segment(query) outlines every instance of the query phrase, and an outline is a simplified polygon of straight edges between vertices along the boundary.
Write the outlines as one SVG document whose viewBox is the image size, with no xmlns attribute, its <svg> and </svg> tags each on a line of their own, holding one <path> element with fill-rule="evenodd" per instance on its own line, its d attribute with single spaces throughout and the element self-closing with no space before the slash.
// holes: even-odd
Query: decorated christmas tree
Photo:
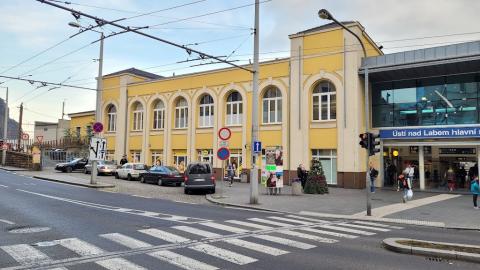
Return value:
<svg viewBox="0 0 480 270">
<path fill-rule="evenodd" d="M 313 159 L 311 163 L 312 164 L 310 172 L 309 171 L 307 181 L 304 189 L 304 193 L 311 194 L 324 194 L 329 192 L 326 180 L 321 162 L 319 160 Z"/>
</svg>

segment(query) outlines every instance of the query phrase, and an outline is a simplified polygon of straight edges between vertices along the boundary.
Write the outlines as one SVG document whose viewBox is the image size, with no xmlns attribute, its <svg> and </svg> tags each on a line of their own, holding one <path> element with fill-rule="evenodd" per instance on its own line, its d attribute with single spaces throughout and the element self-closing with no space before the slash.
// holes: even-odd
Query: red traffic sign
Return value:
<svg viewBox="0 0 480 270">
<path fill-rule="evenodd" d="M 99 133 L 103 131 L 103 124 L 100 122 L 95 122 L 93 125 L 93 131 L 97 133 Z"/>
<path fill-rule="evenodd" d="M 2 147 L 3 150 L 8 150 L 8 145 L 7 144 L 3 144 Z"/>
<path fill-rule="evenodd" d="M 22 140 L 28 140 L 29 138 L 29 134 L 25 133 L 22 133 L 22 137 L 21 135 Z"/>
<path fill-rule="evenodd" d="M 222 147 L 223 148 L 219 148 L 217 152 L 217 157 L 221 160 L 227 160 L 229 158 L 230 154 L 230 150 L 228 148 Z"/>
<path fill-rule="evenodd" d="M 42 143 L 43 142 L 43 138 L 45 137 L 41 136 L 36 136 L 37 141 L 38 143 Z"/>
<path fill-rule="evenodd" d="M 231 135 L 231 130 L 228 128 L 224 127 L 220 129 L 219 129 L 218 133 L 218 137 L 222 140 L 226 140 L 230 139 Z"/>
</svg>

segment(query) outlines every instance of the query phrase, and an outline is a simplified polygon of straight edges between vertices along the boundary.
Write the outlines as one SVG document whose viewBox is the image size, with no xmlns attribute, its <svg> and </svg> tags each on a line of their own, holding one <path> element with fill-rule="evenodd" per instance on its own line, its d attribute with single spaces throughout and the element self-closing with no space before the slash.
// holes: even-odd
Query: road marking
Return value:
<svg viewBox="0 0 480 270">
<path fill-rule="evenodd" d="M 8 186 L 0 184 L 0 187 L 7 188 L 8 188 Z"/>
<path fill-rule="evenodd" d="M 167 242 L 174 243 L 178 243 L 187 242 L 191 240 L 187 238 L 186 238 L 170 233 L 156 229 L 145 229 L 143 230 L 139 230 L 139 232 L 158 238 Z"/>
<path fill-rule="evenodd" d="M 253 221 L 267 224 L 277 226 L 283 227 L 288 226 L 293 226 L 293 224 L 288 224 L 286 223 L 273 221 L 259 218 L 249 218 L 249 220 Z"/>
<path fill-rule="evenodd" d="M 347 227 L 362 229 L 372 230 L 375 231 L 385 232 L 392 231 L 389 229 L 381 228 L 369 226 L 358 225 L 347 223 L 338 223 L 334 225 L 337 225 Z"/>
<path fill-rule="evenodd" d="M 307 249 L 311 249 L 316 247 L 317 246 L 297 241 L 288 239 L 269 235 L 252 235 L 252 237 L 280 244 L 292 247 L 306 250 Z"/>
<path fill-rule="evenodd" d="M 360 221 L 355 221 L 352 223 L 367 225 L 381 227 L 395 229 L 403 229 L 403 227 L 396 226 L 383 224 L 374 222 Z"/>
<path fill-rule="evenodd" d="M 202 223 L 199 223 L 199 224 L 213 228 L 230 232 L 237 233 L 243 233 L 250 232 L 250 231 L 235 227 L 221 224 L 212 222 L 206 222 Z"/>
<path fill-rule="evenodd" d="M 326 238 L 321 237 L 312 235 L 310 234 L 306 234 L 294 231 L 286 230 L 281 230 L 277 232 L 283 234 L 297 237 L 315 241 L 323 243 L 334 243 L 338 242 L 338 240 Z"/>
<path fill-rule="evenodd" d="M 247 222 L 235 220 L 228 220 L 224 222 L 226 222 L 239 225 L 253 228 L 263 230 L 272 229 L 272 227 L 258 224 Z"/>
<path fill-rule="evenodd" d="M 104 253 L 105 251 L 100 248 L 86 242 L 82 240 L 75 238 L 69 238 L 65 239 L 57 240 L 58 243 L 64 247 L 80 255 L 81 256 L 88 256 L 100 254 Z"/>
<path fill-rule="evenodd" d="M 376 233 L 359 230 L 346 228 L 333 226 L 334 225 L 320 225 L 317 227 L 328 229 L 339 231 L 352 233 L 362 235 L 368 236 L 375 235 Z"/>
<path fill-rule="evenodd" d="M 323 234 L 338 237 L 350 239 L 354 239 L 358 237 L 358 236 L 341 233 L 334 232 L 322 230 L 305 227 L 306 228 L 302 228 L 299 230 L 311 232 L 319 234 Z"/>
<path fill-rule="evenodd" d="M 290 218 L 286 218 L 275 216 L 271 216 L 267 218 L 274 219 L 282 221 L 285 221 L 293 223 L 295 223 L 303 225 L 312 225 L 313 223 L 305 221 L 289 219 Z M 293 225 L 292 223 L 291 225 Z"/>
<path fill-rule="evenodd" d="M 7 253 L 20 264 L 25 265 L 43 262 L 50 261 L 50 258 L 45 254 L 31 246 L 26 244 L 17 244 L 19 245 L 0 246 L 0 250 L 1 249 Z"/>
<path fill-rule="evenodd" d="M 172 228 L 183 231 L 189 233 L 205 237 L 210 238 L 218 237 L 222 237 L 222 235 L 220 234 L 215 233 L 199 229 L 188 226 L 176 226 L 172 227 Z"/>
<path fill-rule="evenodd" d="M 188 204 L 196 205 L 198 203 L 188 202 L 182 201 L 174 200 L 174 202 Z"/>
<path fill-rule="evenodd" d="M 140 266 L 130 262 L 122 258 L 112 258 L 114 259 L 110 259 L 98 261 L 95 263 L 107 269 L 112 270 L 146 270 L 146 268 Z"/>
<path fill-rule="evenodd" d="M 133 249 L 140 248 L 151 247 L 152 245 L 142 241 L 133 238 L 119 233 L 112 233 L 108 234 L 104 234 L 100 235 L 102 237 L 110 240 L 119 244 L 127 247 Z"/>
<path fill-rule="evenodd" d="M 310 221 L 317 223 L 319 222 L 324 223 L 331 223 L 330 221 L 313 218 L 310 218 L 301 216 L 293 215 L 287 215 L 287 217 L 291 217 L 292 218 L 305 220 Z"/>
<path fill-rule="evenodd" d="M 235 264 L 242 265 L 252 263 L 257 261 L 257 259 L 253 258 L 237 253 L 221 248 L 216 247 L 209 244 L 200 244 L 195 246 L 189 247 L 190 249 L 207 254 L 214 257 L 228 261 Z"/>
<path fill-rule="evenodd" d="M 11 225 L 14 225 L 15 223 L 11 221 L 3 219 L 0 219 L 0 223 L 1 222 Z"/>
<path fill-rule="evenodd" d="M 187 270 L 215 270 L 219 268 L 207 264 L 175 253 L 167 250 L 162 250 L 164 251 L 159 251 L 147 254 L 156 258 L 174 265 Z"/>
<path fill-rule="evenodd" d="M 58 268 L 48 269 L 51 270 L 68 270 L 68 269 L 64 267 L 60 267 Z"/>
</svg>

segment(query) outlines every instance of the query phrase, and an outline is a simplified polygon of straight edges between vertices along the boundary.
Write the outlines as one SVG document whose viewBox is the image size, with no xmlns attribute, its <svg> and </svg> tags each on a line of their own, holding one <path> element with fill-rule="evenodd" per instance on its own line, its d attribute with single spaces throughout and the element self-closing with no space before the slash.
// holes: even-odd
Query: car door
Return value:
<svg viewBox="0 0 480 270">
<path fill-rule="evenodd" d="M 126 178 L 126 172 L 127 164 L 125 164 L 118 170 L 118 174 L 120 178 Z"/>
</svg>

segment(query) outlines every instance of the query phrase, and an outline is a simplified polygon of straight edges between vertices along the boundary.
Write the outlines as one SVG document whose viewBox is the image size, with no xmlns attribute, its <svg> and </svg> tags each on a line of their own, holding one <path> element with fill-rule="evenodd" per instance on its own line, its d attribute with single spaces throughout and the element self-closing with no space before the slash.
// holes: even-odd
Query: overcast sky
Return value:
<svg viewBox="0 0 480 270">
<path fill-rule="evenodd" d="M 289 44 L 288 35 L 326 23 L 318 18 L 317 12 L 321 8 L 326 8 L 339 20 L 358 20 L 374 40 L 383 46 L 386 53 L 480 39 L 480 15 L 480 1 L 476 0 L 276 0 L 262 2 L 261 7 L 260 43 L 261 59 L 268 60 L 277 57 L 288 56 Z M 0 7 L 2 14 L 0 18 L 0 75 L 29 78 L 53 82 L 60 82 L 94 88 L 98 65 L 93 60 L 98 58 L 99 42 L 86 46 L 100 37 L 96 32 L 87 32 L 70 39 L 78 30 L 67 25 L 76 19 L 68 12 L 31 0 L 1 0 Z M 198 43 L 193 48 L 218 56 L 229 56 L 229 60 L 238 60 L 238 64 L 245 63 L 252 57 L 253 43 L 252 32 L 254 8 L 252 4 L 255 0 L 172 0 L 168 1 L 136 0 L 72 0 L 68 7 L 111 20 L 130 17 L 148 12 L 160 11 L 154 14 L 121 21 L 123 25 L 139 27 L 158 25 L 143 31 L 183 45 Z M 222 67 L 218 65 L 190 66 L 200 62 L 176 63 L 189 59 L 185 51 L 130 33 L 105 39 L 104 74 L 132 67 L 166 76 Z M 10 80 L 0 85 L 10 88 L 10 116 L 18 120 L 18 105 L 24 101 L 24 129 L 32 134 L 34 121 L 54 121 L 61 116 L 62 100 L 66 102 L 66 113 L 95 109 L 95 91 L 61 87 L 54 89 L 24 82 Z M 64 40 L 60 45 L 17 67 L 10 69 L 25 60 Z M 108 34 L 120 31 L 111 25 L 99 29 Z M 95 23 L 87 18 L 80 18 L 79 23 L 88 26 Z M 5 90 L 0 87 L 0 96 L 4 97 Z M 0 82 L 7 80 L 0 77 Z"/>
</svg>

